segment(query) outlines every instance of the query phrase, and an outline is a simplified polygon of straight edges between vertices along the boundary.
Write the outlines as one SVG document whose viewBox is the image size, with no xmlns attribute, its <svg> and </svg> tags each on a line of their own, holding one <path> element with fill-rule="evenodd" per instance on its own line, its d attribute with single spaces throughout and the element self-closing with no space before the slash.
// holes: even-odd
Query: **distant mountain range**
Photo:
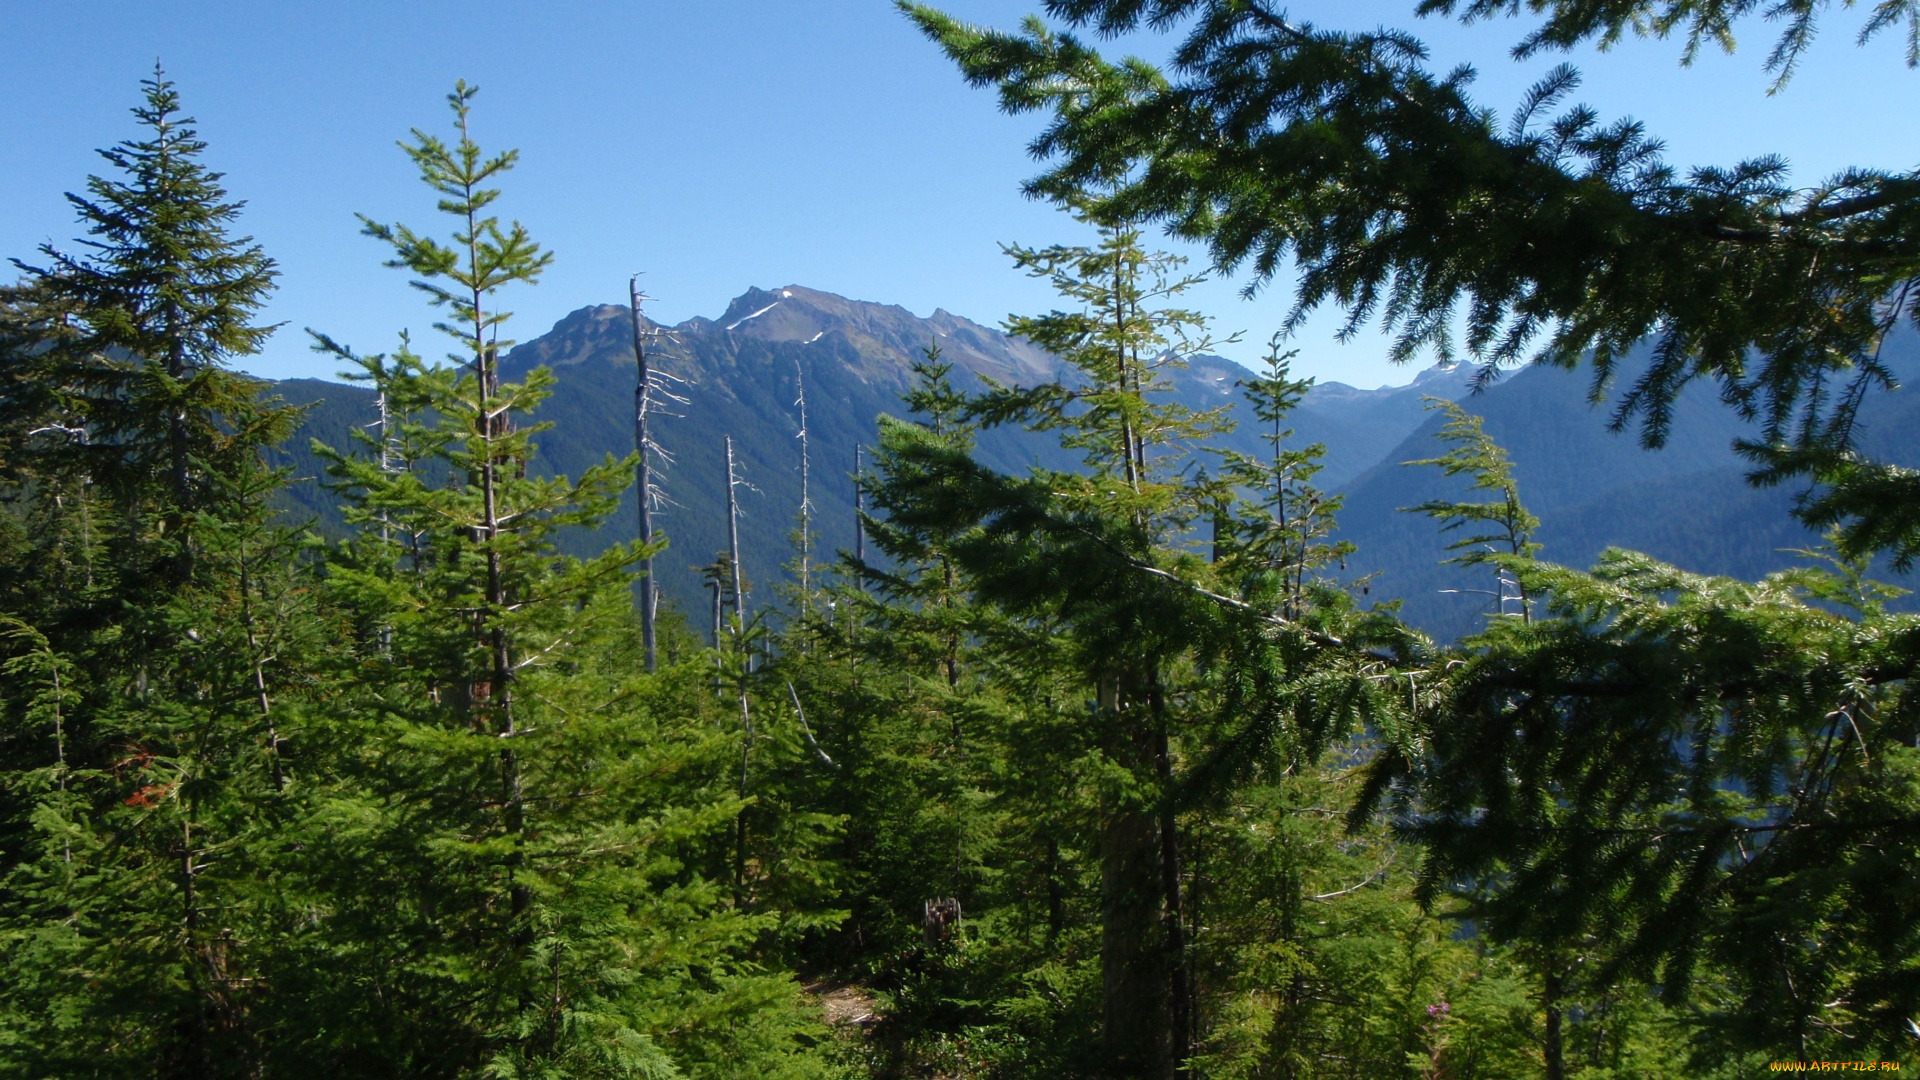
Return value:
<svg viewBox="0 0 1920 1080">
<path fill-rule="evenodd" d="M 1583 566 L 1607 545 L 1635 548 L 1699 571 L 1754 576 L 1794 561 L 1779 549 L 1807 545 L 1814 539 L 1787 515 L 1792 493 L 1747 488 L 1729 445 L 1743 428 L 1730 410 L 1697 390 L 1683 397 L 1668 447 L 1655 453 L 1605 429 L 1606 411 L 1588 405 L 1585 375 L 1526 368 L 1473 395 L 1465 367 L 1434 367 L 1406 386 L 1364 390 L 1337 383 L 1317 384 L 1291 419 L 1295 443 L 1327 446 L 1321 485 L 1344 493 L 1343 534 L 1360 545 L 1347 574 L 1376 573 L 1370 597 L 1404 597 L 1407 618 L 1447 638 L 1476 626 L 1487 599 L 1466 591 L 1491 584 L 1441 564 L 1445 539 L 1430 520 L 1398 511 L 1449 490 L 1437 469 L 1406 469 L 1398 463 L 1440 453 L 1426 397 L 1461 400 L 1513 454 L 1525 501 L 1541 516 L 1545 558 Z M 790 286 L 747 291 L 716 319 L 695 318 L 671 327 L 647 324 L 656 334 L 650 353 L 662 369 L 686 381 L 689 403 L 658 422 L 659 438 L 673 457 L 664 484 L 672 505 L 655 518 L 672 543 L 659 565 L 665 594 L 687 611 L 705 610 L 696 569 L 726 545 L 723 436 L 732 434 L 743 475 L 754 487 L 742 500 L 743 566 L 760 601 L 791 557 L 800 493 L 797 397 L 805 380 L 815 523 L 823 561 L 854 544 L 852 474 L 855 446 L 870 444 L 877 415 L 902 412 L 912 362 L 934 343 L 959 374 L 1029 385 L 1061 374 L 1061 362 L 1031 344 L 941 310 L 923 319 L 902 308 Z M 604 304 L 573 311 L 543 336 L 515 347 L 503 364 L 510 379 L 541 363 L 554 369 L 559 383 L 538 416 L 555 427 L 540 437 L 541 469 L 570 474 L 632 446 L 633 359 L 628 308 Z M 319 463 L 305 450 L 310 437 L 340 448 L 372 417 L 372 396 L 365 388 L 311 379 L 276 384 L 286 401 L 311 406 L 285 457 L 301 478 L 316 475 Z M 1224 358 L 1202 357 L 1174 375 L 1173 396 L 1193 408 L 1229 405 L 1240 429 L 1223 441 L 1237 450 L 1259 451 L 1253 418 L 1235 386 L 1250 373 Z M 1900 461 L 1916 459 L 1915 402 L 1902 392 L 1882 396 L 1869 411 L 1868 446 Z M 979 440 L 982 460 L 1006 471 L 1074 462 L 1049 441 L 1024 432 L 999 430 Z M 566 545 L 581 554 L 633 532 L 636 512 L 631 491 L 603 534 L 570 537 Z M 289 494 L 295 509 L 338 529 L 331 497 L 306 478 Z"/>
</svg>

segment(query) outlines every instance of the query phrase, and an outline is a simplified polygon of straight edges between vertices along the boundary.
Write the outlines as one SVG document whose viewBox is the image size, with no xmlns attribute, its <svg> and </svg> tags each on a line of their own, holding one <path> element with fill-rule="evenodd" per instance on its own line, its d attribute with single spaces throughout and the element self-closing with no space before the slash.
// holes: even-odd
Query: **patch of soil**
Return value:
<svg viewBox="0 0 1920 1080">
<path fill-rule="evenodd" d="M 879 1022 L 876 1000 L 857 984 L 822 982 L 803 985 L 803 990 L 819 1002 L 829 1023 L 835 1025 L 854 1025 L 866 1031 Z"/>
</svg>

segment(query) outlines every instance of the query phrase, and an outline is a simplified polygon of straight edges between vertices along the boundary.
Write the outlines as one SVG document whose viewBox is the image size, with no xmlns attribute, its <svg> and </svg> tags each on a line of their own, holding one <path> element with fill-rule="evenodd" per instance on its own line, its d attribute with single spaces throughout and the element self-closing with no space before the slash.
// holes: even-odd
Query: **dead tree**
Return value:
<svg viewBox="0 0 1920 1080">
<path fill-rule="evenodd" d="M 639 539 L 642 545 L 650 548 L 653 542 L 651 457 L 648 424 L 652 380 L 641 328 L 641 297 L 635 277 L 630 279 L 630 302 L 633 344 L 637 367 L 635 398 L 635 437 Z M 646 670 L 651 674 L 657 667 L 656 634 L 657 590 L 653 555 L 649 552 L 644 561 L 640 585 L 642 631 Z"/>
<path fill-rule="evenodd" d="M 688 404 L 688 396 L 678 391 L 687 381 L 660 369 L 647 353 L 647 339 L 673 341 L 671 331 L 643 327 L 641 303 L 650 298 L 638 291 L 636 275 L 629 283 L 633 345 L 637 368 L 634 415 L 635 421 L 636 479 L 640 543 L 651 548 L 656 538 L 653 517 L 662 507 L 671 503 L 663 494 L 661 478 L 674 459 L 655 437 L 651 422 L 657 416 L 676 416 L 670 406 Z M 653 673 L 657 666 L 656 622 L 660 592 L 653 555 L 649 553 L 643 561 L 640 599 L 646 670 Z"/>
<path fill-rule="evenodd" d="M 799 575 L 801 612 L 803 621 L 810 613 L 811 592 L 810 577 L 811 534 L 810 468 L 810 450 L 803 368 L 797 356 L 795 362 L 799 429 L 797 433 L 801 454 L 801 494 L 799 508 Z"/>
<path fill-rule="evenodd" d="M 745 611 L 745 595 L 743 591 L 738 526 L 738 507 L 736 490 L 743 482 L 738 475 L 731 436 L 725 436 L 725 451 L 727 474 L 727 503 L 729 538 L 729 551 L 735 622 L 733 633 L 737 637 L 744 633 L 746 616 Z"/>
<path fill-rule="evenodd" d="M 854 474 L 856 521 L 856 539 L 855 554 L 856 562 L 864 567 L 865 556 L 864 512 L 865 508 L 864 489 L 861 479 L 863 467 L 863 447 L 856 445 Z M 864 574 L 860 579 L 860 586 L 864 591 Z"/>
<path fill-rule="evenodd" d="M 746 638 L 747 624 L 739 545 L 737 488 L 742 482 L 738 476 L 731 437 L 727 435 L 725 442 L 729 539 L 729 557 L 734 607 L 731 634 L 741 667 L 738 677 L 738 702 L 742 723 L 742 750 L 738 794 L 744 801 L 748 791 L 751 756 L 755 735 L 750 708 L 747 677 L 751 669 L 751 657 Z M 736 818 L 735 873 L 736 889 L 744 896 L 748 818 L 744 806 Z"/>
</svg>

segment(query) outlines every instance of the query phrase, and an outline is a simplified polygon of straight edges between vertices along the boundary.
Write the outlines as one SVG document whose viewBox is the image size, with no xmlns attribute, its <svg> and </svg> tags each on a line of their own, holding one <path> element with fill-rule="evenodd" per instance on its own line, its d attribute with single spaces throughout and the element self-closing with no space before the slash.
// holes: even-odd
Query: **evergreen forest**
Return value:
<svg viewBox="0 0 1920 1080">
<path fill-rule="evenodd" d="M 857 466 L 813 453 L 802 386 L 788 442 L 799 483 L 777 551 L 739 521 L 751 478 L 721 415 L 702 535 L 726 537 L 718 552 L 684 550 L 660 425 L 698 392 L 657 363 L 671 347 L 630 289 L 632 447 L 567 473 L 543 458 L 543 406 L 567 370 L 510 364 L 512 303 L 557 257 L 512 216 L 514 151 L 484 145 L 485 99 L 461 81 L 393 157 L 421 181 L 416 218 L 362 221 L 372 274 L 405 275 L 434 319 L 434 339 L 349 342 L 312 327 L 311 347 L 367 391 L 365 415 L 323 428 L 245 366 L 277 329 L 262 320 L 278 271 L 205 155 L 180 87 L 157 68 L 134 97 L 130 133 L 69 198 L 81 236 L 16 258 L 0 320 L 0 1078 L 895 1078 L 1092 1080 L 1732 1078 L 1796 1067 L 1920 1068 L 1920 694 L 1920 625 L 1893 584 L 1920 553 L 1920 472 L 1871 452 L 1853 421 L 1897 381 L 1882 347 L 1916 330 L 1920 178 L 1861 170 L 1795 189 L 1778 161 L 1680 172 L 1646 131 L 1562 103 L 1578 76 L 1559 68 L 1511 122 L 1473 104 L 1465 77 L 1432 73 L 1413 37 L 1320 31 L 1262 0 L 1044 0 L 1047 17 L 1003 33 L 906 1 L 899 9 L 1007 111 L 1045 117 L 1031 189 L 1089 244 L 1007 247 L 1008 262 L 1058 298 L 1003 331 L 1059 364 L 1047 378 L 965 379 L 929 338 L 900 400 L 863 422 Z M 1701 574 L 1615 547 L 1584 567 L 1555 563 L 1509 457 L 1465 399 L 1432 398 L 1436 451 L 1404 467 L 1451 478 L 1455 495 L 1401 508 L 1444 561 L 1496 584 L 1484 615 L 1457 638 L 1425 632 L 1349 561 L 1340 494 L 1315 483 L 1331 450 L 1294 433 L 1305 395 L 1285 330 L 1217 406 L 1173 391 L 1216 344 L 1188 299 L 1201 271 L 1153 245 L 1159 231 L 1204 244 L 1214 271 L 1265 280 L 1292 265 L 1299 313 L 1327 304 L 1392 331 L 1399 355 L 1568 368 L 1649 448 L 1669 437 L 1679 393 L 1698 382 L 1751 426 L 1738 447 L 1752 484 L 1795 492 L 1790 513 L 1822 537 L 1794 567 L 1749 580 Z M 1534 19 L 1526 51 L 1649 33 L 1719 44 L 1748 2 L 1423 0 L 1428 15 Z M 1784 2 L 1769 70 L 1785 80 L 1828 7 Z M 1106 44 L 1177 30 L 1166 64 L 1108 58 Z M 1913 0 L 1882 0 L 1862 34 L 1920 27 Z M 854 509 L 851 547 L 822 543 L 824 494 Z M 663 594 L 666 560 L 704 564 L 698 593 Z M 981 450 L 1011 432 L 1031 455 Z"/>
</svg>

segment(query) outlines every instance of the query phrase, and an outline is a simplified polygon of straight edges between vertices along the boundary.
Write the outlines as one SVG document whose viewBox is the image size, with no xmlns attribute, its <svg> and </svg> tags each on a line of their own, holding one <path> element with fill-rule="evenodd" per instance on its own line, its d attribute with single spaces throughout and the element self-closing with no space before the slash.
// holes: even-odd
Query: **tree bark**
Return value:
<svg viewBox="0 0 1920 1080">
<path fill-rule="evenodd" d="M 640 297 L 636 279 L 630 279 L 630 296 L 633 340 L 638 376 L 635 394 L 635 433 L 639 538 L 642 545 L 651 545 L 653 541 L 650 494 L 652 485 L 647 423 L 650 401 L 651 374 L 641 332 Z M 650 553 L 643 562 L 640 597 L 643 644 L 646 670 L 651 673 L 657 669 L 656 633 L 657 593 L 654 571 L 654 558 Z"/>
<path fill-rule="evenodd" d="M 1545 1017 L 1543 1051 L 1546 1080 L 1566 1080 L 1563 1032 L 1563 1009 L 1561 1003 L 1564 993 L 1563 980 L 1554 958 L 1549 958 L 1545 974 L 1543 998 Z"/>
<path fill-rule="evenodd" d="M 1185 1060 L 1192 1055 L 1193 1031 L 1192 1000 L 1183 909 L 1177 811 L 1172 796 L 1174 787 L 1165 702 L 1157 670 L 1149 682 L 1149 702 L 1154 723 L 1155 765 L 1160 801 L 1160 868 L 1163 906 L 1162 915 L 1169 970 L 1170 1024 L 1171 1055 L 1175 1077 L 1186 1078 Z"/>
<path fill-rule="evenodd" d="M 1106 824 L 1101 837 L 1103 1028 L 1109 1075 L 1118 1080 L 1172 1080 L 1174 1075 L 1172 987 L 1165 928 L 1162 836 L 1155 808 L 1133 798 L 1107 808 Z M 1151 791 L 1156 743 L 1147 723 L 1133 722 L 1120 687 L 1109 682 L 1100 689 L 1111 754 Z"/>
</svg>

